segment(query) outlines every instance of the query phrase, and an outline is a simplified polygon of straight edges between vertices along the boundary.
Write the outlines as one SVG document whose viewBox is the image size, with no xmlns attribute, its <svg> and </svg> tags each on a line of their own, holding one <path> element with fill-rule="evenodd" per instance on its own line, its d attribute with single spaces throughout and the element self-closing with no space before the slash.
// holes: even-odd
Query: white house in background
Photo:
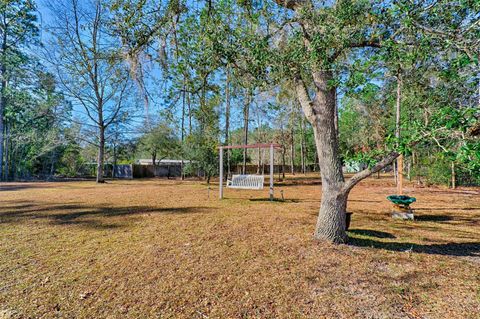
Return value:
<svg viewBox="0 0 480 319">
<path fill-rule="evenodd" d="M 355 173 L 360 171 L 366 168 L 366 164 L 360 162 L 354 161 L 348 161 L 344 163 L 343 168 L 343 172 L 346 173 Z"/>
</svg>

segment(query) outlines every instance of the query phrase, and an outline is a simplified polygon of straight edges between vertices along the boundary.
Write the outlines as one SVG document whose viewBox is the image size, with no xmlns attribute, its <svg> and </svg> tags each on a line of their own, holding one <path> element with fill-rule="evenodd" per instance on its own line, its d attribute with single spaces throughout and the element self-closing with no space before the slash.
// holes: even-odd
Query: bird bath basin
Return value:
<svg viewBox="0 0 480 319">
<path fill-rule="evenodd" d="M 391 202 L 396 205 L 400 205 L 407 206 L 407 207 L 411 204 L 416 201 L 416 198 L 404 195 L 391 195 L 386 198 Z"/>
</svg>

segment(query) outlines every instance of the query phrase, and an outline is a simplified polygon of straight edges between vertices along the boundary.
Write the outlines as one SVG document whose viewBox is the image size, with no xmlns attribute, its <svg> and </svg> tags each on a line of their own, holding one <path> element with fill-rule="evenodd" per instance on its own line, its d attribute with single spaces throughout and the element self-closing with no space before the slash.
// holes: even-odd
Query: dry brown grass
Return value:
<svg viewBox="0 0 480 319">
<path fill-rule="evenodd" d="M 0 184 L 0 318 L 196 318 L 480 318 L 480 197 L 478 188 L 457 190 L 409 187 L 406 192 L 417 197 L 416 212 L 420 219 L 414 222 L 394 221 L 386 213 L 390 207 L 385 196 L 395 191 L 390 179 L 369 179 L 353 190 L 348 209 L 354 213 L 350 232 L 351 244 L 337 246 L 313 241 L 312 237 L 320 196 L 318 179 L 302 179 L 285 181 L 277 190 L 283 189 L 287 201 L 272 203 L 257 199 L 267 197 L 267 192 L 227 190 L 225 201 L 217 201 L 217 188 L 213 187 L 209 199 L 206 185 L 192 181 L 117 181 L 102 185 L 86 182 Z"/>
</svg>

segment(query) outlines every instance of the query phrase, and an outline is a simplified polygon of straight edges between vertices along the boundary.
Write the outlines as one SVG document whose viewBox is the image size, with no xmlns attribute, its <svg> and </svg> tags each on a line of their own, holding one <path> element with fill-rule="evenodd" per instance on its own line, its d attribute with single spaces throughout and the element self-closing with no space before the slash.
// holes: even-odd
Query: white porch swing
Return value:
<svg viewBox="0 0 480 319">
<path fill-rule="evenodd" d="M 241 145 L 221 146 L 219 147 L 220 167 L 220 175 L 219 198 L 223 200 L 223 149 L 231 149 L 266 148 L 270 148 L 270 188 L 269 190 L 270 200 L 273 200 L 274 192 L 273 174 L 274 166 L 274 149 L 283 147 L 279 144 L 273 143 L 267 144 L 261 144 Z M 239 189 L 244 189 L 259 190 L 263 189 L 264 185 L 264 175 L 248 174 L 243 174 L 239 175 L 232 175 L 232 179 L 227 181 L 226 188 Z"/>
</svg>

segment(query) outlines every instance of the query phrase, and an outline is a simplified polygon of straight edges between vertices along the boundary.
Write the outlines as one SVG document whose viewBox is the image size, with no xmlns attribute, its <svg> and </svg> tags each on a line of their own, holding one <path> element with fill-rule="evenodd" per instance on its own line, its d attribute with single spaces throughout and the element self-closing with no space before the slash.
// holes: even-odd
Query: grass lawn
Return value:
<svg viewBox="0 0 480 319">
<path fill-rule="evenodd" d="M 407 184 L 407 194 L 417 197 L 415 222 L 393 221 L 387 213 L 390 206 L 385 197 L 395 192 L 392 178 L 368 179 L 352 190 L 348 210 L 353 212 L 349 245 L 332 245 L 312 240 L 320 196 L 319 179 L 298 177 L 289 180 L 275 189 L 284 191 L 285 202 L 267 202 L 268 188 L 262 191 L 225 190 L 226 200 L 217 201 L 218 187 L 213 185 L 209 199 L 206 184 L 194 181 L 141 180 L 111 182 L 100 186 L 92 182 L 16 183 L 0 184 L 0 318 L 480 318 L 480 190 L 471 188 L 453 191 L 442 188 L 415 188 Z"/>
</svg>

